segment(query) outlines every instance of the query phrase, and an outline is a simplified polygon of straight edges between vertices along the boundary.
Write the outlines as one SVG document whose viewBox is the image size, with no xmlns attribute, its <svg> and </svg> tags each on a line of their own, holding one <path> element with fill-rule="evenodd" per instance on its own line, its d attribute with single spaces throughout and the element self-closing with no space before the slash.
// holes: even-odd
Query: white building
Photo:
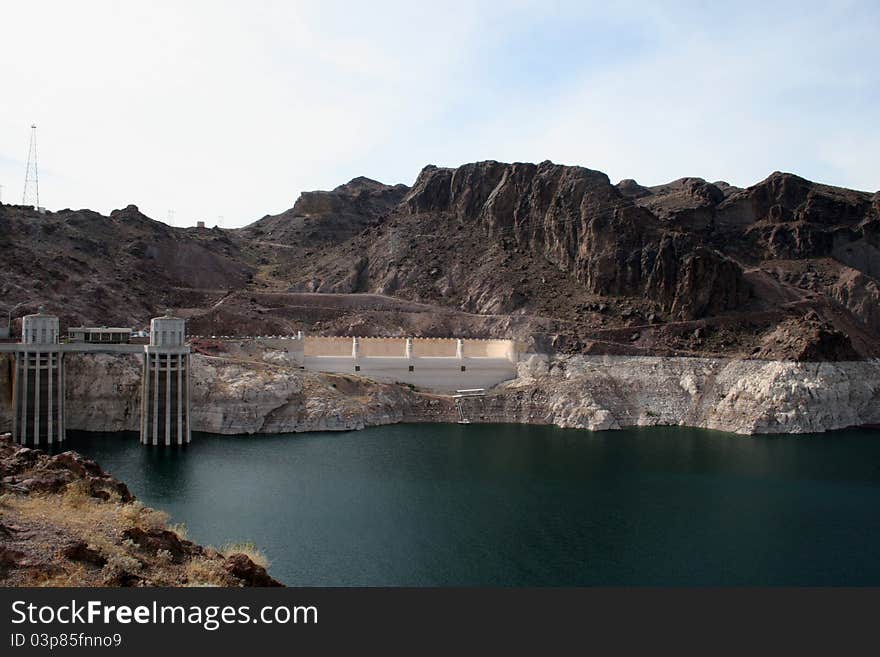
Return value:
<svg viewBox="0 0 880 657">
<path fill-rule="evenodd" d="M 117 344 L 130 342 L 132 335 L 132 329 L 128 328 L 112 327 L 72 327 L 68 329 L 68 339 L 70 342 L 93 343 L 113 343 Z"/>
</svg>

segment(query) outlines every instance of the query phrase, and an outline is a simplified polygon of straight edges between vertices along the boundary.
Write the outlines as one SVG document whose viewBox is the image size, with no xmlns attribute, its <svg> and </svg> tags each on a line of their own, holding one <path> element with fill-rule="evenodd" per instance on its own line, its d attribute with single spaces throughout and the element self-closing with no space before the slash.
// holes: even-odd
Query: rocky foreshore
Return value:
<svg viewBox="0 0 880 657">
<path fill-rule="evenodd" d="M 561 356 L 531 355 L 519 362 L 517 378 L 492 389 L 486 397 L 465 399 L 465 413 L 472 422 L 516 422 L 598 430 L 636 426 L 675 425 L 714 429 L 740 434 L 797 433 L 820 432 L 855 426 L 880 424 L 880 361 L 810 362 L 701 358 L 614 356 Z M 403 384 L 381 383 L 350 375 L 331 375 L 303 370 L 277 360 L 277 355 L 267 354 L 260 360 L 223 359 L 199 355 L 192 356 L 192 430 L 226 435 L 356 429 L 399 422 L 454 422 L 458 418 L 451 396 L 416 390 Z M 140 360 L 130 357 L 93 355 L 66 359 L 68 394 L 68 429 L 92 431 L 137 431 L 138 424 Z M 9 405 L 0 406 L 0 427 L 12 425 Z"/>
<path fill-rule="evenodd" d="M 250 546 L 230 546 L 222 551 L 198 545 L 186 539 L 182 526 L 168 526 L 167 515 L 139 504 L 125 484 L 108 475 L 97 463 L 70 451 L 51 456 L 41 451 L 17 445 L 5 434 L 0 436 L 0 586 L 279 586 L 260 563 L 261 554 Z"/>
<path fill-rule="evenodd" d="M 503 386 L 500 408 L 495 412 L 516 421 L 547 423 L 565 427 L 599 430 L 638 426 L 675 425 L 712 429 L 740 434 L 791 434 L 820 432 L 880 422 L 880 361 L 822 362 L 767 361 L 730 359 L 604 356 L 576 356 L 554 359 L 535 356 L 520 364 L 518 379 Z"/>
</svg>

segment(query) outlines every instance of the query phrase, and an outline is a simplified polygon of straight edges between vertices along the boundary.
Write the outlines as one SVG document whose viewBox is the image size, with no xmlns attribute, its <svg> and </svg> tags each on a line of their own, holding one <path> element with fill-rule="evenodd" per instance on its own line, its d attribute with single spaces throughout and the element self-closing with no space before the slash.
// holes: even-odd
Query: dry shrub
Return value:
<svg viewBox="0 0 880 657">
<path fill-rule="evenodd" d="M 101 489 L 109 496 L 107 500 L 109 502 L 117 504 L 123 504 L 122 499 L 120 492 L 114 489 L 108 489 L 104 488 L 106 489 Z"/>
<path fill-rule="evenodd" d="M 245 542 L 243 543 L 228 543 L 223 545 L 220 551 L 227 557 L 232 554 L 239 553 L 243 554 L 250 558 L 254 563 L 267 569 L 269 565 L 269 561 L 266 555 L 252 542 Z"/>
<path fill-rule="evenodd" d="M 88 481 L 80 479 L 69 483 L 64 490 L 62 496 L 62 504 L 70 508 L 81 509 L 92 500 L 90 487 Z"/>
<path fill-rule="evenodd" d="M 120 507 L 120 517 L 131 527 L 137 527 L 145 531 L 149 531 L 159 529 L 166 529 L 169 518 L 168 514 L 164 512 L 144 506 L 141 502 L 136 501 Z"/>
<path fill-rule="evenodd" d="M 165 529 L 169 520 L 169 516 L 166 512 L 149 508 L 145 508 L 141 515 L 140 527 L 146 531 L 161 529 Z"/>
<path fill-rule="evenodd" d="M 229 579 L 228 575 L 222 567 L 221 562 L 205 559 L 200 557 L 192 558 L 186 565 L 185 570 L 187 582 L 187 586 L 196 587 L 201 587 L 218 586 L 223 587 L 229 585 Z"/>
<path fill-rule="evenodd" d="M 188 529 L 184 523 L 174 523 L 176 524 L 169 525 L 168 529 L 173 532 L 182 540 L 188 540 Z"/>
<path fill-rule="evenodd" d="M 33 585 L 41 587 L 75 587 L 92 586 L 87 568 L 81 564 L 68 563 L 63 573 L 47 574 L 38 575 L 36 580 Z"/>
<path fill-rule="evenodd" d="M 135 526 L 136 523 L 144 507 L 142 503 L 138 501 L 134 501 L 122 506 L 119 511 L 120 518 L 124 521 L 127 526 Z"/>
<path fill-rule="evenodd" d="M 107 555 L 107 562 L 103 569 L 109 573 L 115 573 L 136 572 L 140 570 L 143 564 L 136 558 L 128 555 L 120 551 L 116 551 Z"/>
</svg>

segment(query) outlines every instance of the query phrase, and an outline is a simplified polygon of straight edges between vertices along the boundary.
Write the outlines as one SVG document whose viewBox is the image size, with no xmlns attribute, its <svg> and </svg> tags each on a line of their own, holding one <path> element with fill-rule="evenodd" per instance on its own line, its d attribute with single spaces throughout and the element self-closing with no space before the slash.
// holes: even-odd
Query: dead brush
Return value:
<svg viewBox="0 0 880 657">
<path fill-rule="evenodd" d="M 64 572 L 48 575 L 38 577 L 33 584 L 39 587 L 76 587 L 91 586 L 87 570 L 82 564 L 71 564 L 66 565 Z"/>
<path fill-rule="evenodd" d="M 168 528 L 169 515 L 165 512 L 150 508 L 137 501 L 127 504 L 120 507 L 120 517 L 132 528 L 136 527 L 145 531 L 162 530 Z"/>
<path fill-rule="evenodd" d="M 178 536 L 179 539 L 184 540 L 188 540 L 188 529 L 185 523 L 176 523 L 168 526 L 167 528 Z"/>
<path fill-rule="evenodd" d="M 230 577 L 223 568 L 220 562 L 199 557 L 195 557 L 186 564 L 185 571 L 187 586 L 196 587 L 224 587 L 230 585 Z"/>
<path fill-rule="evenodd" d="M 265 554 L 253 542 L 245 542 L 241 543 L 230 543 L 224 544 L 219 551 L 226 556 L 238 553 L 243 554 L 249 558 L 256 564 L 264 568 L 268 568 L 270 562 Z"/>
<path fill-rule="evenodd" d="M 62 496 L 62 505 L 76 509 L 81 509 L 92 501 L 91 490 L 88 482 L 84 480 L 77 480 L 68 484 L 64 490 Z"/>
</svg>

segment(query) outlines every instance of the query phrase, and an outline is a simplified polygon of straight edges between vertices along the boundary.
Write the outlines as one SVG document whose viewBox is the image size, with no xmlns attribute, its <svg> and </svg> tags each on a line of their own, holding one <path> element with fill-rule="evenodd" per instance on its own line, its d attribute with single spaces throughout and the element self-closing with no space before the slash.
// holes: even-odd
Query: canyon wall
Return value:
<svg viewBox="0 0 880 657">
<path fill-rule="evenodd" d="M 608 356 L 575 356 L 557 359 L 533 356 L 520 363 L 518 379 L 503 386 L 503 394 L 487 398 L 485 409 L 473 409 L 488 418 L 508 417 L 510 421 L 554 424 L 558 426 L 599 430 L 634 426 L 679 425 L 713 429 L 741 434 L 806 433 L 880 423 L 880 361 L 802 363 L 786 361 Z"/>
<path fill-rule="evenodd" d="M 519 363 L 518 378 L 491 390 L 486 397 L 464 399 L 465 415 L 473 422 L 519 422 L 595 430 L 616 429 L 631 426 L 676 425 L 706 428 L 742 434 L 809 433 L 862 425 L 880 425 L 880 361 L 800 363 L 787 361 L 609 356 L 574 356 L 554 358 L 533 354 Z M 272 358 L 271 362 L 244 362 L 194 355 L 192 359 L 192 429 L 197 432 L 228 434 L 279 433 L 328 430 L 348 430 L 399 422 L 454 422 L 458 417 L 450 397 L 421 392 L 404 385 L 376 382 L 353 376 L 309 372 Z M 65 358 L 67 379 L 67 427 L 72 430 L 107 431 L 136 431 L 138 427 L 140 360 L 129 356 L 90 355 Z M 11 394 L 7 375 L 0 379 L 0 432 L 11 428 Z M 9 372 L 6 361 L 0 363 L 0 371 Z"/>
</svg>

